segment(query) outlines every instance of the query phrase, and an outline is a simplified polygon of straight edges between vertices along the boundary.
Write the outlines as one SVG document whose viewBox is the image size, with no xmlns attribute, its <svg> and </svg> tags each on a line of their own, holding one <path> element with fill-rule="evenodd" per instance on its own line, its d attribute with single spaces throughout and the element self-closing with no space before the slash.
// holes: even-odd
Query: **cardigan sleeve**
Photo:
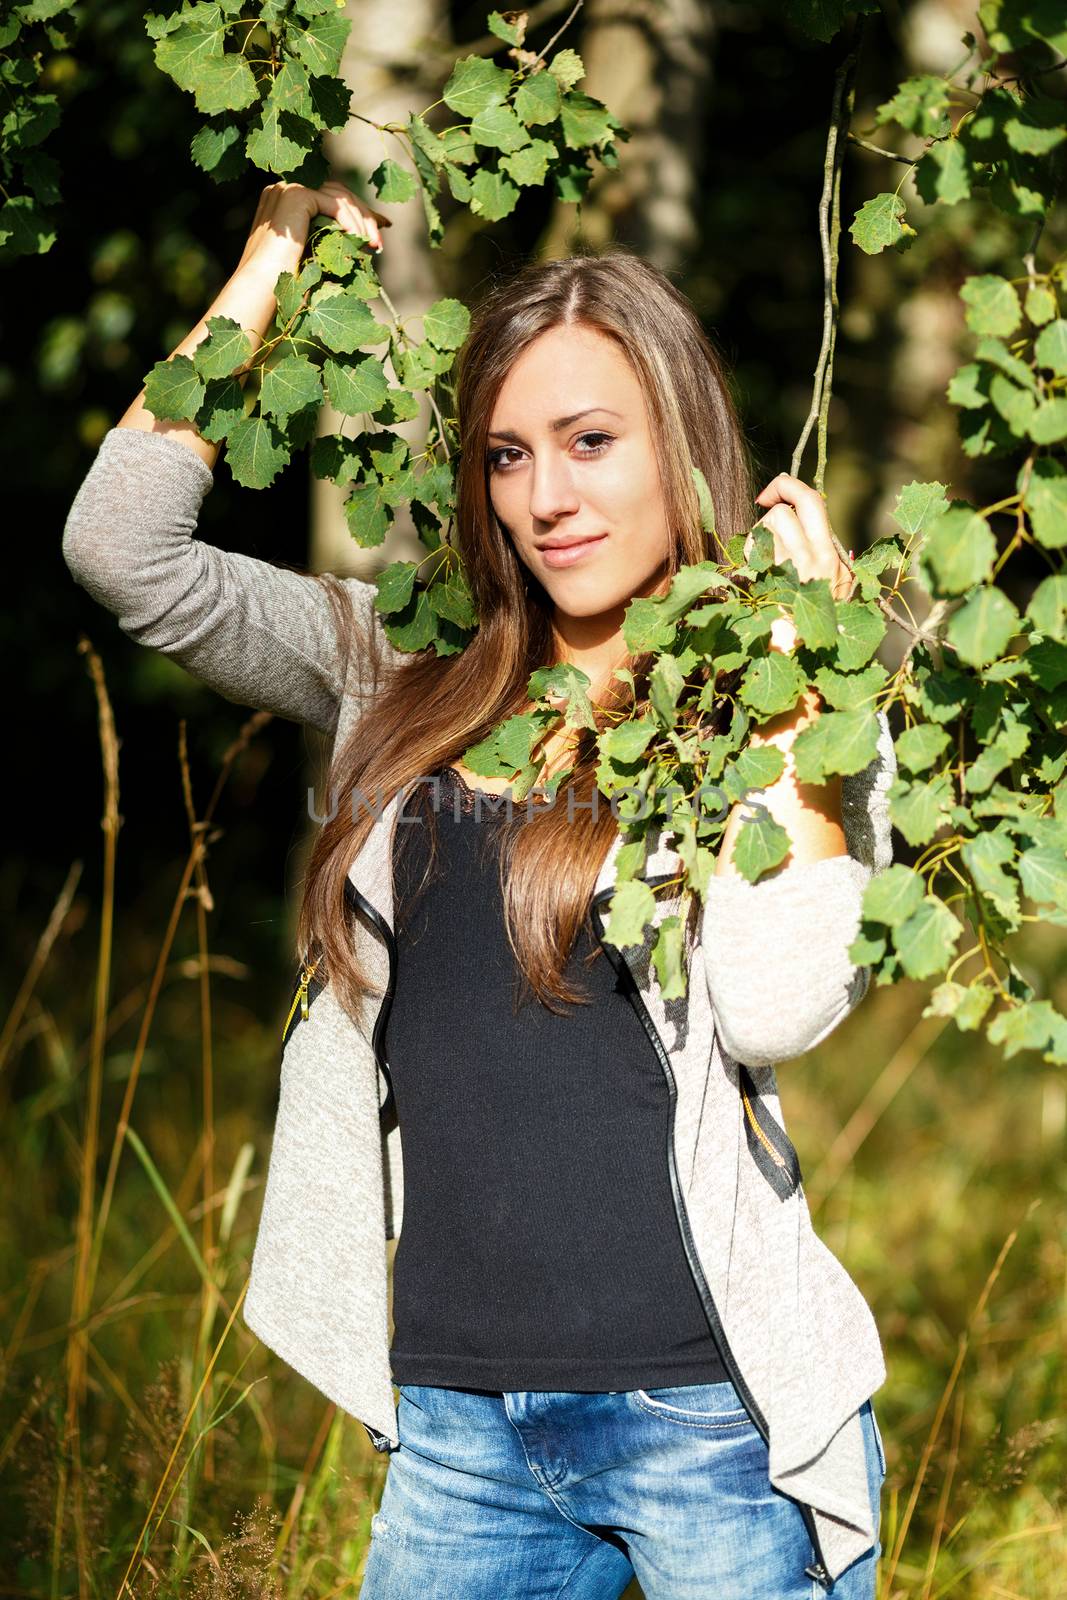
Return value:
<svg viewBox="0 0 1067 1600">
<path fill-rule="evenodd" d="M 375 609 L 376 585 L 356 578 L 321 578 L 216 547 L 195 536 L 200 508 L 215 479 L 211 467 L 189 447 L 163 433 L 116 427 L 108 430 L 68 512 L 62 539 L 62 555 L 75 581 L 115 616 L 121 629 L 136 642 L 159 650 L 227 699 L 330 732 L 336 729 L 343 695 L 372 693 L 382 663 L 394 657 Z M 339 625 L 331 588 L 350 627 Z M 354 647 L 354 673 L 347 668 L 348 648 Z"/>
<path fill-rule="evenodd" d="M 863 893 L 872 876 L 891 866 L 893 857 L 887 793 L 898 768 L 886 714 L 878 712 L 880 731 L 876 756 L 864 770 L 842 777 L 842 818 L 848 854 L 793 865 L 755 885 L 734 876 L 713 876 L 705 900 L 702 944 L 706 977 L 720 1043 L 733 1059 L 756 1068 L 790 1060 L 819 1044 L 856 1008 L 868 990 L 871 968 L 854 964 L 846 952 L 859 930 Z"/>
</svg>

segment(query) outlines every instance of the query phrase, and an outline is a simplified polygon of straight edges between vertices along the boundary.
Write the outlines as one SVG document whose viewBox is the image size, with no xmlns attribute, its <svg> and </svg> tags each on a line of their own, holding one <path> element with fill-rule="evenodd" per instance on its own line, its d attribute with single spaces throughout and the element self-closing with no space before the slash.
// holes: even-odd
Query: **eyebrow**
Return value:
<svg viewBox="0 0 1067 1600">
<path fill-rule="evenodd" d="M 621 418 L 622 414 L 609 408 L 600 406 L 591 406 L 573 414 L 555 419 L 549 425 L 550 431 L 557 432 L 570 425 L 585 416 L 599 412 Z M 521 443 L 520 435 L 510 430 L 489 430 L 489 437 L 504 439 L 517 443 Z"/>
</svg>

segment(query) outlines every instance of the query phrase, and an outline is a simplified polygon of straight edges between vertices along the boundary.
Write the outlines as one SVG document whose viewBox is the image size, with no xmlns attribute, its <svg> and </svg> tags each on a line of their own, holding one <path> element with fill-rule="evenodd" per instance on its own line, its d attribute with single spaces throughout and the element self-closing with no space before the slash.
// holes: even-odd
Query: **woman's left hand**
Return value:
<svg viewBox="0 0 1067 1600">
<path fill-rule="evenodd" d="M 784 472 L 777 475 L 757 496 L 756 503 L 768 508 L 758 525 L 767 525 L 773 530 L 775 563 L 791 560 L 801 582 L 822 578 L 828 578 L 833 599 L 847 599 L 853 588 L 853 574 L 839 554 L 832 535 L 825 501 L 818 491 L 798 478 Z M 778 618 L 772 628 L 772 644 L 787 649 L 797 638 L 790 619 Z M 749 554 L 753 537 L 750 533 L 743 549 Z"/>
<path fill-rule="evenodd" d="M 845 599 L 852 584 L 852 573 L 839 554 L 832 535 L 825 501 L 818 491 L 798 478 L 784 472 L 777 475 L 758 495 L 755 503 L 769 508 L 759 522 L 772 528 L 776 562 L 792 561 L 802 582 L 818 578 L 828 578 L 834 599 Z M 746 555 L 751 545 L 746 543 Z"/>
</svg>

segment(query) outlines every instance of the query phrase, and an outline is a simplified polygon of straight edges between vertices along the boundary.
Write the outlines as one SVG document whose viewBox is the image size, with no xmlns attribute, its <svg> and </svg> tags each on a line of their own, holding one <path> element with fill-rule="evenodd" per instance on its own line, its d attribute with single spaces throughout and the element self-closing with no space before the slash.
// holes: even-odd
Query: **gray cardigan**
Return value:
<svg viewBox="0 0 1067 1600">
<path fill-rule="evenodd" d="M 693 945 L 686 1001 L 664 1001 L 650 956 L 656 926 L 679 907 L 677 898 L 659 901 L 643 947 L 607 954 L 623 971 L 669 1082 L 673 1120 L 668 1161 L 679 1224 L 697 1285 L 741 1398 L 768 1445 L 770 1483 L 798 1502 L 813 1544 L 809 1574 L 825 1587 L 876 1541 L 859 1410 L 886 1378 L 874 1317 L 859 1288 L 812 1228 L 795 1150 L 784 1127 L 774 1068 L 823 1040 L 862 1001 L 871 973 L 848 959 L 865 884 L 893 861 L 885 791 L 897 770 L 888 725 L 883 713 L 878 755 L 868 768 L 842 781 L 847 854 L 789 867 L 762 883 L 713 876 Z M 404 1198 L 400 1135 L 373 1031 L 392 977 L 391 837 L 405 789 L 386 804 L 348 872 L 359 955 L 378 985 L 357 1024 L 341 1009 L 327 983 L 286 1034 L 278 1106 L 244 1312 L 246 1323 L 270 1348 L 364 1426 L 379 1450 L 400 1447 L 389 1359 L 387 1239 L 399 1233 Z M 74 577 L 137 642 L 162 651 L 226 698 L 319 728 L 339 747 L 384 674 L 404 660 L 381 629 L 372 582 L 345 579 L 363 645 L 344 660 L 327 596 L 312 577 L 217 548 L 195 537 L 199 512 L 214 473 L 190 448 L 161 434 L 111 428 L 72 504 L 63 535 L 63 555 Z M 650 883 L 673 876 L 681 867 L 669 833 L 659 832 L 643 873 Z M 614 881 L 619 832 L 599 872 L 595 897 L 598 932 Z"/>
</svg>

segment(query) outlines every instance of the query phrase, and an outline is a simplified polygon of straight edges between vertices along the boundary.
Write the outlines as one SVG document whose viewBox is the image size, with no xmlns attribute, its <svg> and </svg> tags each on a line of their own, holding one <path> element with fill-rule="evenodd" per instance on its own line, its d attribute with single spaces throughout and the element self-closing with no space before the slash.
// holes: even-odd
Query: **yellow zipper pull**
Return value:
<svg viewBox="0 0 1067 1600">
<path fill-rule="evenodd" d="M 283 1028 L 283 1042 L 293 1017 L 298 1003 L 301 1009 L 301 1016 L 303 1020 L 307 1019 L 309 1010 L 308 989 L 310 981 L 319 963 L 317 958 L 315 962 L 302 964 L 300 979 L 294 999 Z"/>
</svg>

